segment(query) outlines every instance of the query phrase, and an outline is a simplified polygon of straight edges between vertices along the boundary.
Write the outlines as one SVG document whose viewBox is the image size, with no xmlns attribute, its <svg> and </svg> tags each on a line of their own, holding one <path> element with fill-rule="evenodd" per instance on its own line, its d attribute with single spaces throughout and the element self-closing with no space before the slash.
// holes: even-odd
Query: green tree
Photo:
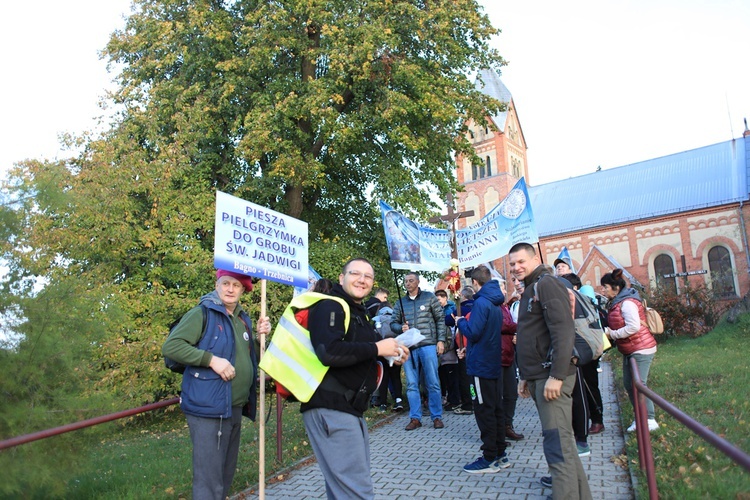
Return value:
<svg viewBox="0 0 750 500">
<path fill-rule="evenodd" d="M 469 74 L 482 67 L 501 67 L 503 60 L 487 43 L 496 32 L 473 0 L 433 1 L 299 1 L 137 0 L 123 30 L 114 33 L 103 54 L 118 72 L 118 87 L 108 101 L 115 113 L 110 127 L 100 135 L 70 142 L 81 153 L 63 162 L 26 162 L 17 167 L 6 187 L 20 202 L 14 209 L 21 229 L 4 249 L 18 280 L 39 276 L 55 287 L 74 283 L 81 300 L 88 301 L 101 330 L 94 362 L 99 375 L 88 389 L 116 392 L 126 406 L 175 394 L 177 378 L 163 368 L 160 351 L 169 323 L 212 287 L 214 192 L 220 190 L 304 220 L 310 224 L 310 262 L 325 276 L 336 281 L 342 262 L 362 254 L 375 260 L 378 283 L 394 287 L 375 200 L 381 198 L 414 218 L 424 219 L 435 211 L 428 193 L 443 195 L 457 188 L 453 173 L 455 153 L 474 154 L 464 134 L 466 117 L 478 120 L 503 106 L 475 90 Z M 273 283 L 269 287 L 269 314 L 277 318 L 292 291 Z M 257 293 L 244 299 L 257 317 Z"/>
</svg>

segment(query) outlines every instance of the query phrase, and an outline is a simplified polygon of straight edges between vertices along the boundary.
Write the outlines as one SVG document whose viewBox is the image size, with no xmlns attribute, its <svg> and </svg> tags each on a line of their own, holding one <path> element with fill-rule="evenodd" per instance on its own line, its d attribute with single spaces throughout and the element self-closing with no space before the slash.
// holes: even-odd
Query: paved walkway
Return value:
<svg viewBox="0 0 750 500">
<path fill-rule="evenodd" d="M 396 498 L 425 499 L 439 498 L 502 499 L 544 499 L 552 492 L 540 484 L 539 479 L 548 473 L 542 450 L 541 427 L 532 399 L 518 399 L 514 428 L 526 436 L 521 442 L 512 442 L 507 450 L 512 466 L 493 474 L 466 474 L 461 468 L 480 455 L 480 437 L 473 415 L 444 414 L 445 429 L 439 430 L 433 429 L 428 417 L 423 417 L 423 427 L 409 432 L 403 430 L 408 421 L 408 414 L 399 414 L 370 432 L 372 471 L 377 499 Z M 622 454 L 624 449 L 624 441 L 619 415 L 619 406 L 612 385 L 611 369 L 609 363 L 602 363 L 603 370 L 600 376 L 600 387 L 603 399 L 605 432 L 589 437 L 592 454 L 582 458 L 594 499 L 629 500 L 634 497 L 629 473 L 613 462 L 612 458 Z M 324 481 L 316 462 L 292 471 L 284 481 L 266 486 L 265 495 L 268 499 L 293 499 L 326 498 Z M 256 495 L 248 495 L 242 498 L 258 498 L 256 489 Z"/>
</svg>

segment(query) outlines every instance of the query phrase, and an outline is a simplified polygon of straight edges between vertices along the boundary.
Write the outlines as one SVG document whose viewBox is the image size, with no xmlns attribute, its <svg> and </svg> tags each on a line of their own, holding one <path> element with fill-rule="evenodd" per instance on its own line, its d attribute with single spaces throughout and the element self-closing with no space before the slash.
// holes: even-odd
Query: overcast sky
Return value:
<svg viewBox="0 0 750 500">
<path fill-rule="evenodd" d="M 531 185 L 535 185 L 594 171 L 598 165 L 605 169 L 729 140 L 742 135 L 744 117 L 750 118 L 750 65 L 747 61 L 750 32 L 750 2 L 746 0 L 572 0 L 566 3 L 555 0 L 481 0 L 494 25 L 503 31 L 493 42 L 509 62 L 501 77 L 512 93 L 528 148 Z M 52 158 L 65 156 L 58 149 L 58 135 L 63 132 L 80 133 L 95 126 L 100 112 L 97 103 L 112 80 L 98 54 L 114 29 L 122 27 L 131 0 L 28 0 L 4 5 L 0 23 L 0 52 L 4 69 L 0 87 L 0 171 L 25 158 Z"/>
</svg>

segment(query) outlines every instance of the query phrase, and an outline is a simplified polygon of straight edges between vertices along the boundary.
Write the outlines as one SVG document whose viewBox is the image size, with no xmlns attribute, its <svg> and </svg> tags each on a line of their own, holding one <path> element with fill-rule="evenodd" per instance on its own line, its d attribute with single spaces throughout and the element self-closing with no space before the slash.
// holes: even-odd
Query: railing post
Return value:
<svg viewBox="0 0 750 500">
<path fill-rule="evenodd" d="M 639 465 L 642 471 L 644 471 L 646 460 L 644 454 L 644 448 L 642 445 L 644 438 L 642 432 L 644 427 L 641 414 L 642 399 L 639 397 L 640 393 L 637 388 L 636 377 L 638 375 L 637 366 L 633 358 L 630 358 L 627 368 L 631 370 L 631 379 L 632 389 L 634 412 L 634 420 L 636 424 L 636 434 L 639 459 Z"/>
<path fill-rule="evenodd" d="M 277 391 L 276 396 L 276 414 L 277 418 L 276 431 L 276 435 L 277 455 L 276 453 L 277 461 L 280 463 L 282 459 L 282 414 L 284 403 L 284 401 L 281 396 Z"/>
<path fill-rule="evenodd" d="M 655 470 L 653 458 L 653 453 L 650 438 L 650 431 L 648 427 L 648 419 L 646 399 L 646 395 L 641 392 L 639 385 L 642 385 L 635 358 L 630 358 L 629 362 L 633 384 L 633 395 L 636 417 L 636 432 L 639 455 L 640 467 L 642 471 L 645 471 L 650 499 L 655 500 L 659 498 L 655 475 Z"/>
</svg>

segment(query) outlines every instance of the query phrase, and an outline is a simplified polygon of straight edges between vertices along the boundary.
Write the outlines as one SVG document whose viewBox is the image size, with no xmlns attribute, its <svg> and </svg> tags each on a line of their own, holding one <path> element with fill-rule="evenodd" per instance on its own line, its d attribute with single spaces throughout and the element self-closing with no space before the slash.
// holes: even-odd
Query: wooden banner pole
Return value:
<svg viewBox="0 0 750 500">
<path fill-rule="evenodd" d="M 261 500 L 265 499 L 265 404 L 265 374 L 263 370 L 259 370 L 260 389 L 259 426 L 259 498 Z M 266 317 L 266 279 L 260 279 L 261 290 L 260 317 Z M 266 334 L 259 335 L 260 349 L 260 358 L 262 359 L 265 353 L 266 339 Z"/>
</svg>

